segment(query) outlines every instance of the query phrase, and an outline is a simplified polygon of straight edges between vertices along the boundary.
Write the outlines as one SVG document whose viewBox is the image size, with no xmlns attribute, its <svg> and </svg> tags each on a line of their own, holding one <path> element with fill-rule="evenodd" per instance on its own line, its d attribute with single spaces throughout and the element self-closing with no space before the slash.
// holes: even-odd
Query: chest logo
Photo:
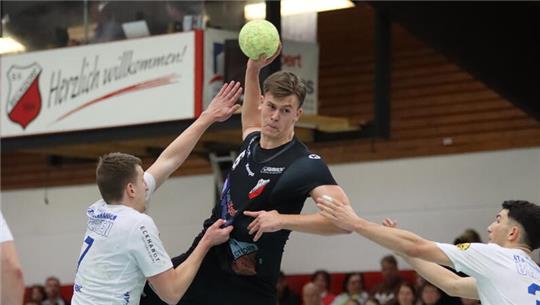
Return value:
<svg viewBox="0 0 540 305">
<path fill-rule="evenodd" d="M 270 181 L 270 179 L 259 179 L 259 180 L 255 186 L 255 187 L 252 188 L 248 195 L 249 200 L 250 199 L 253 199 L 261 195 L 264 190 L 266 186 Z"/>
<path fill-rule="evenodd" d="M 265 174 L 280 174 L 284 171 L 285 167 L 272 167 L 266 166 L 261 169 L 260 173 Z"/>
</svg>

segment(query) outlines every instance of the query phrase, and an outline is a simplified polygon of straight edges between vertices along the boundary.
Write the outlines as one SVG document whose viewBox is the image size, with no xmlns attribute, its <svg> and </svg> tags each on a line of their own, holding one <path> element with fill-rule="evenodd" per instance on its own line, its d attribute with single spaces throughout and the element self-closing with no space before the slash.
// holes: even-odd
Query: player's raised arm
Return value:
<svg viewBox="0 0 540 305">
<path fill-rule="evenodd" d="M 154 163 L 146 170 L 156 179 L 156 188 L 160 186 L 174 171 L 176 171 L 189 155 L 201 136 L 211 124 L 215 122 L 219 122 L 227 120 L 240 106 L 235 104 L 242 92 L 239 82 L 233 82 L 225 84 L 214 98 L 208 107 L 194 123 L 183 132 L 165 149 Z"/>
<path fill-rule="evenodd" d="M 259 76 L 262 69 L 278 57 L 281 51 L 281 44 L 276 52 L 276 53 L 269 58 L 262 58 L 257 60 L 249 59 L 247 65 L 245 79 L 245 87 L 244 100 L 242 108 L 242 134 L 244 139 L 251 132 L 259 130 L 261 127 L 260 106 L 262 99 Z"/>
</svg>

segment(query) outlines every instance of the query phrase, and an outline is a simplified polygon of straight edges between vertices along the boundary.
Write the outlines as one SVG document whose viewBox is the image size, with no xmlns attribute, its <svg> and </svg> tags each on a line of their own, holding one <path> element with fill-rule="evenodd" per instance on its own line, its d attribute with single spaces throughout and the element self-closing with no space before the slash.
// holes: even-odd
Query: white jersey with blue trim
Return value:
<svg viewBox="0 0 540 305">
<path fill-rule="evenodd" d="M 159 232 L 151 217 L 132 208 L 121 204 L 110 205 L 101 199 L 90 206 L 87 211 L 88 224 L 78 263 L 73 292 L 72 305 L 138 305 L 146 279 L 172 268 L 171 260 L 165 250 L 159 237 Z M 145 173 L 144 178 L 148 188 L 147 201 L 155 188 L 155 180 L 150 174 Z"/>
<path fill-rule="evenodd" d="M 468 243 L 457 245 L 437 243 L 438 247 L 448 256 L 457 271 L 460 271 L 476 279 L 478 292 L 482 305 L 540 305 L 540 268 L 527 253 L 519 249 L 505 248 L 496 244 Z"/>
<path fill-rule="evenodd" d="M 0 212 L 0 243 L 13 240 L 13 237 L 10 230 L 8 225 L 4 218 L 4 217 L 1 211 Z"/>
</svg>

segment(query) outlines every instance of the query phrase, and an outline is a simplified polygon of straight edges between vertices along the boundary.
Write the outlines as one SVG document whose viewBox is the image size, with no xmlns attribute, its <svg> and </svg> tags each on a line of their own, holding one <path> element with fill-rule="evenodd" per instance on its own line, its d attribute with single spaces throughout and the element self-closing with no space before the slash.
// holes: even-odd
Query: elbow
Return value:
<svg viewBox="0 0 540 305">
<path fill-rule="evenodd" d="M 459 290 L 455 281 L 450 281 L 443 287 L 439 287 L 448 295 L 454 297 L 461 297 Z"/>
<path fill-rule="evenodd" d="M 407 255 L 405 256 L 417 258 L 420 254 L 419 248 L 413 243 L 408 243 L 408 244 L 403 247 L 402 251 L 398 251 Z"/>
<path fill-rule="evenodd" d="M 422 258 L 423 254 L 425 251 L 425 247 L 423 247 L 424 244 L 422 240 L 413 240 L 415 241 L 410 241 L 405 244 L 402 250 L 403 251 L 397 251 L 403 253 L 407 256 L 417 258 Z"/>
<path fill-rule="evenodd" d="M 177 304 L 180 300 L 182 296 L 181 292 L 169 291 L 166 295 L 160 296 L 161 300 L 168 304 Z"/>
</svg>

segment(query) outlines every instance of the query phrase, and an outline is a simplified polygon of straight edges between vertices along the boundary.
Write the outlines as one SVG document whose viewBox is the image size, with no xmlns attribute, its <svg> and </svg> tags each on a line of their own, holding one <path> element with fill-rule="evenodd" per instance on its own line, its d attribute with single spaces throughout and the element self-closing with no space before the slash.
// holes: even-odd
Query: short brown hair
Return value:
<svg viewBox="0 0 540 305">
<path fill-rule="evenodd" d="M 140 159 L 132 155 L 123 153 L 116 152 L 104 155 L 99 159 L 96 171 L 96 182 L 102 197 L 107 203 L 114 201 L 118 201 L 122 199 L 125 186 L 130 182 L 134 182 L 137 176 L 136 165 L 143 165 Z"/>
<path fill-rule="evenodd" d="M 304 83 L 298 76 L 290 72 L 280 71 L 274 73 L 267 78 L 264 82 L 263 87 L 263 93 L 265 94 L 269 92 L 276 98 L 283 98 L 287 97 L 291 95 L 295 95 L 298 99 L 300 108 L 302 106 L 306 95 L 306 87 Z"/>
</svg>

